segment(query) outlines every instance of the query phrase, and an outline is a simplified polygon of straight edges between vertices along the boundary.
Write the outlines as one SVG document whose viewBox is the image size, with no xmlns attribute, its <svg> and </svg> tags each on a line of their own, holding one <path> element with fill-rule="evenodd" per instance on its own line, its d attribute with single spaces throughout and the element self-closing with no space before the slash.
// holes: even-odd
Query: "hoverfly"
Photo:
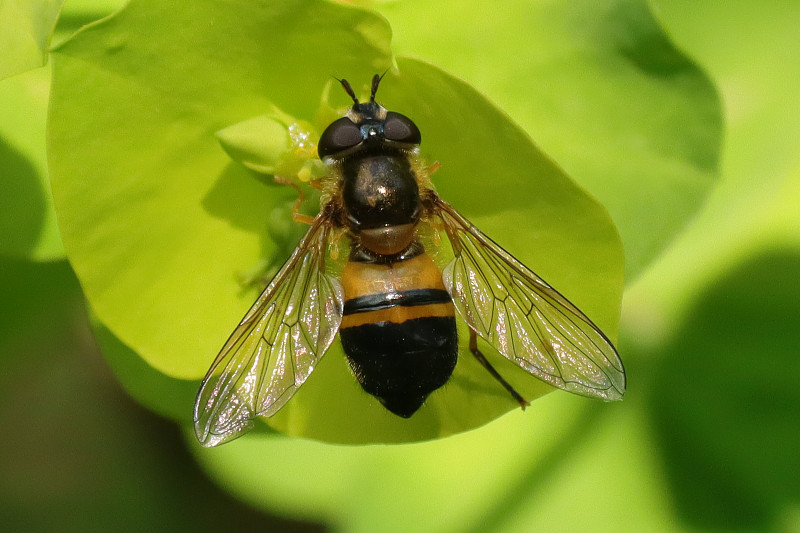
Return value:
<svg viewBox="0 0 800 533">
<path fill-rule="evenodd" d="M 576 394 L 608 400 L 619 400 L 625 392 L 625 373 L 614 346 L 592 321 L 562 295 L 480 231 L 435 192 L 429 177 L 436 166 L 426 166 L 419 154 L 421 132 L 410 118 L 385 108 L 374 100 L 382 76 L 374 75 L 369 102 L 360 103 L 348 81 L 339 81 L 354 103 L 345 116 L 334 121 L 322 132 L 317 149 L 329 172 L 320 182 L 322 208 L 316 218 L 307 217 L 310 229 L 228 339 L 202 382 L 194 405 L 195 434 L 204 446 L 214 446 L 232 440 L 252 428 L 254 417 L 269 417 L 278 412 L 304 383 L 338 334 L 350 366 L 361 387 L 396 415 L 411 417 L 431 393 L 446 383 L 455 368 L 459 346 L 456 321 L 457 315 L 469 325 L 469 350 L 522 407 L 528 404 L 479 352 L 477 340 L 479 336 L 514 363 L 550 385 Z M 429 255 L 423 236 L 442 228 L 450 242 L 454 258 L 441 270 Z M 344 270 L 333 275 L 327 267 L 330 245 L 344 236 L 350 246 Z"/>
</svg>

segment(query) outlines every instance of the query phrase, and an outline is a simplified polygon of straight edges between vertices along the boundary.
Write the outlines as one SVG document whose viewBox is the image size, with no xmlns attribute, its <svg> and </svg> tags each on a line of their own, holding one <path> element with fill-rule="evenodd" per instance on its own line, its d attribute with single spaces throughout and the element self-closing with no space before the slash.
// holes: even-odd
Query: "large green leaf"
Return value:
<svg viewBox="0 0 800 533">
<path fill-rule="evenodd" d="M 0 79 L 44 65 L 47 59 L 47 52 L 53 30 L 64 0 L 4 0 L 0 5 L 0 48 L 3 52 L 0 56 Z"/>
<path fill-rule="evenodd" d="M 796 448 L 788 442 L 796 441 L 796 327 L 797 251 L 761 255 L 732 270 L 731 263 L 769 242 L 798 242 L 800 186 L 797 146 L 798 130 L 797 68 L 796 3 L 654 2 L 673 39 L 712 74 L 725 102 L 727 127 L 723 179 L 694 224 L 671 251 L 625 296 L 629 333 L 620 343 L 632 377 L 630 392 L 621 406 L 601 407 L 614 412 L 595 433 L 575 434 L 572 447 L 554 437 L 569 421 L 561 418 L 532 420 L 530 433 L 525 432 L 526 422 L 548 408 L 555 394 L 539 402 L 524 417 L 511 416 L 468 434 L 430 444 L 385 448 L 335 448 L 276 441 L 235 443 L 214 454 L 201 453 L 214 475 L 238 494 L 264 507 L 315 516 L 341 517 L 342 530 L 355 531 L 380 523 L 388 530 L 464 531 L 460 521 L 469 522 L 473 531 L 576 531 L 797 530 Z M 634 342 L 659 343 L 665 334 L 673 339 L 653 349 L 633 352 Z M 539 445 L 552 439 L 565 454 L 539 454 Z M 519 454 L 507 457 L 508 442 L 522 442 Z M 418 473 L 410 480 L 387 467 Z M 302 484 L 299 480 L 312 475 L 320 484 Z M 469 465 L 458 462 L 464 456 L 474 459 Z M 268 487 L 262 491 L 251 488 L 263 482 Z M 652 375 L 647 371 L 654 359 L 657 365 Z M 490 473 L 478 472 L 489 462 Z"/>
<path fill-rule="evenodd" d="M 320 2 L 193 2 L 191 11 L 148 0 L 140 0 L 103 22 L 83 30 L 54 53 L 54 79 L 50 126 L 50 159 L 53 189 L 67 251 L 96 314 L 110 332 L 154 367 L 172 377 L 197 379 L 203 374 L 221 344 L 257 294 L 242 287 L 236 277 L 264 259 L 285 257 L 285 245 L 271 238 L 271 213 L 285 211 L 293 191 L 267 185 L 229 158 L 217 143 L 215 133 L 274 110 L 313 124 L 331 73 L 349 78 L 360 88 L 390 64 L 388 25 L 368 12 Z M 388 106 L 413 117 L 424 133 L 423 152 L 443 164 L 435 179 L 442 195 L 584 309 L 613 338 L 622 286 L 622 255 L 618 237 L 605 211 L 567 178 L 515 125 L 469 86 L 424 63 L 400 58 L 381 86 L 380 99 Z M 410 421 L 396 419 L 359 389 L 336 343 L 300 392 L 270 424 L 284 432 L 340 442 L 417 440 L 461 431 L 484 423 L 516 405 L 471 357 L 462 357 L 451 383 Z M 550 389 L 501 359 L 501 370 L 532 399 Z M 346 107 L 348 96 L 338 91 L 330 95 L 334 106 Z"/>
<path fill-rule="evenodd" d="M 509 113 L 576 181 L 589 190 L 609 211 L 620 232 L 626 255 L 626 277 L 632 281 L 663 250 L 698 210 L 716 181 L 721 128 L 721 108 L 714 88 L 703 72 L 676 50 L 652 16 L 645 0 L 494 2 L 488 15 L 485 3 L 439 0 L 428 2 L 382 2 L 378 7 L 392 24 L 396 53 L 409 53 L 429 60 L 470 82 Z"/>
</svg>

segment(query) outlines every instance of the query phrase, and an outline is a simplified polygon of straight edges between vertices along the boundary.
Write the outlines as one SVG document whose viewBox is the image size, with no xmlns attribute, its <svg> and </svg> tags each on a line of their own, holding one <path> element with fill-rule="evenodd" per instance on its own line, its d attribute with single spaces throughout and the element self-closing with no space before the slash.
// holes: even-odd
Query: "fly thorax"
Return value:
<svg viewBox="0 0 800 533">
<path fill-rule="evenodd" d="M 343 200 L 351 229 L 357 235 L 366 230 L 396 226 L 415 226 L 419 218 L 420 210 L 419 188 L 409 161 L 403 153 L 366 155 L 349 158 L 342 163 L 343 186 Z"/>
</svg>

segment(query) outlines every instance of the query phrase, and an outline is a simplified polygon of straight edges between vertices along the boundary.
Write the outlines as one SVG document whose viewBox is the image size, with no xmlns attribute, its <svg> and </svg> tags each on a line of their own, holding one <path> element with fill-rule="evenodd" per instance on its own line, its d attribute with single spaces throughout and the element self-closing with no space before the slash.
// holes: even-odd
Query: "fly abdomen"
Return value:
<svg viewBox="0 0 800 533">
<path fill-rule="evenodd" d="M 379 399 L 387 409 L 402 417 L 409 417 L 422 405 L 429 394 L 443 385 L 449 378 L 456 364 L 458 349 L 458 342 L 453 302 L 443 284 L 440 272 L 428 255 L 423 253 L 407 260 L 390 264 L 365 263 L 352 261 L 345 267 L 342 278 L 345 295 L 344 313 L 340 329 L 340 338 L 349 362 L 362 388 Z"/>
</svg>

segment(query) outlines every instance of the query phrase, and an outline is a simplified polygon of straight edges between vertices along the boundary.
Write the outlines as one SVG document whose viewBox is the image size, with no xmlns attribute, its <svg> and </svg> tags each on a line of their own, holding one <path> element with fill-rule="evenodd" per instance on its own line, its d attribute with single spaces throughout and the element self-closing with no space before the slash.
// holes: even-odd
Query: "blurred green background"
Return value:
<svg viewBox="0 0 800 533">
<path fill-rule="evenodd" d="M 0 152 L 0 424 L 0 526 L 4 530 L 197 530 L 258 528 L 275 531 L 707 531 L 800 531 L 800 329 L 800 119 L 797 2 L 696 1 L 495 3 L 492 24 L 482 10 L 441 2 L 376 4 L 393 29 L 393 52 L 418 56 L 461 76 L 504 109 L 537 143 L 609 209 L 625 244 L 627 274 L 618 347 L 628 369 L 629 389 L 624 402 L 610 406 L 556 392 L 474 431 L 431 442 L 398 446 L 340 446 L 259 433 L 214 450 L 201 450 L 170 410 L 190 399 L 197 382 L 167 379 L 136 357 L 103 359 L 97 341 L 110 353 L 127 349 L 100 327 L 95 341 L 79 282 L 70 267 L 59 239 L 47 180 L 46 119 L 50 66 L 42 66 L 54 21 L 59 18 L 51 45 L 66 40 L 73 31 L 114 11 L 121 2 L 68 0 L 59 19 L 60 1 L 0 3 L 0 42 L 15 60 L 0 64 Z M 696 68 L 686 68 L 664 44 L 668 39 Z M 709 87 L 715 88 L 720 107 L 708 104 Z M 662 98 L 662 86 L 685 87 Z M 603 119 L 602 125 L 580 121 L 583 115 Z M 232 12 L 243 6 L 234 2 L 218 3 Z M 593 24 L 600 15 L 617 24 Z M 608 58 L 623 58 L 628 72 Z M 131 399 L 120 382 L 148 408 Z M 685 136 L 660 134 L 684 129 Z M 630 89 L 615 99 L 619 86 Z"/>
</svg>

